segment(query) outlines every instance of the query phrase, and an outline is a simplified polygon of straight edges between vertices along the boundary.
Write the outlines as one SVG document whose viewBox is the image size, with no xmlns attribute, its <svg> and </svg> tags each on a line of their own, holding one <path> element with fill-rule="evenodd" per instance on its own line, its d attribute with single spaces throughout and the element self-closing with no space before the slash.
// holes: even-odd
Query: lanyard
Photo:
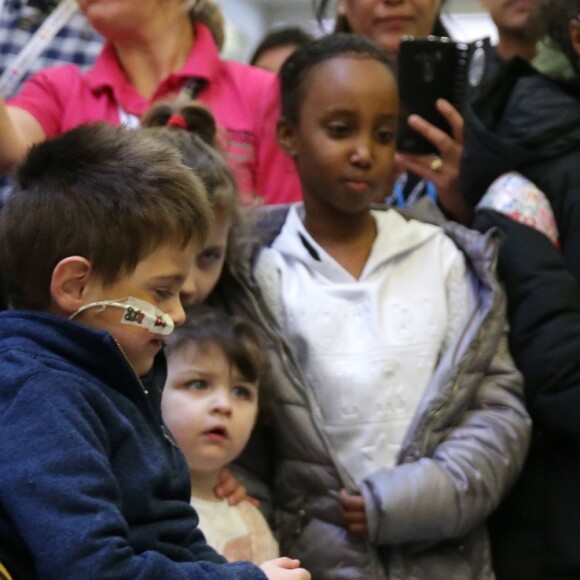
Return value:
<svg viewBox="0 0 580 580">
<path fill-rule="evenodd" d="M 45 50 L 64 26 L 78 10 L 76 0 L 62 0 L 58 5 L 44 21 L 31 38 L 14 58 L 8 64 L 0 78 L 0 93 L 7 95 L 12 93 L 38 56 Z M 0 16 L 4 5 L 4 0 L 0 0 Z"/>
<path fill-rule="evenodd" d="M 178 100 L 183 100 L 188 101 L 196 98 L 203 89 L 207 86 L 207 82 L 203 79 L 193 77 L 186 80 L 183 84 L 178 96 Z M 130 129 L 137 129 L 140 125 L 140 121 L 139 117 L 124 110 L 120 104 L 118 108 L 120 123 Z"/>
<path fill-rule="evenodd" d="M 136 115 L 126 112 L 119 104 L 118 109 L 119 119 L 121 124 L 130 129 L 135 129 L 139 128 L 140 124 L 140 119 Z"/>
<path fill-rule="evenodd" d="M 409 195 L 405 199 L 405 187 L 407 183 L 408 175 L 405 171 L 397 179 L 393 188 L 393 194 L 385 200 L 388 205 L 394 205 L 400 208 L 410 207 L 418 200 L 420 196 L 425 195 L 431 198 L 436 204 L 437 198 L 437 192 L 433 183 L 427 180 L 421 179 L 413 188 Z"/>
</svg>

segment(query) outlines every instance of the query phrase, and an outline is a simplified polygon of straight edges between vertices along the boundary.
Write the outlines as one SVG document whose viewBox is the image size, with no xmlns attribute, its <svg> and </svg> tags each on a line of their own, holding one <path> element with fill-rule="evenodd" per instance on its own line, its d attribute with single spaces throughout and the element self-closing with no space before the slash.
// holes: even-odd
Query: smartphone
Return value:
<svg viewBox="0 0 580 580">
<path fill-rule="evenodd" d="M 469 44 L 455 42 L 446 37 L 426 36 L 404 36 L 401 41 L 398 59 L 398 81 L 400 97 L 400 112 L 398 124 L 397 147 L 400 151 L 420 154 L 437 153 L 436 148 L 419 134 L 410 128 L 407 122 L 409 115 L 417 114 L 445 132 L 450 133 L 451 128 L 444 117 L 436 109 L 436 101 L 440 98 L 446 99 L 461 111 L 465 98 L 469 51 Z"/>
</svg>

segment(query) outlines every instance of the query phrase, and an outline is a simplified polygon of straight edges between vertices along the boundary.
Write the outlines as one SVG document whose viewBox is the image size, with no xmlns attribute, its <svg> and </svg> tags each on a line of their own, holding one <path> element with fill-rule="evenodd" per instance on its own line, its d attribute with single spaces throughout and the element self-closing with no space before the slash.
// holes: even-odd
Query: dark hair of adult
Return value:
<svg viewBox="0 0 580 580">
<path fill-rule="evenodd" d="M 335 33 L 316 40 L 298 49 L 286 60 L 279 73 L 281 89 L 281 102 L 282 116 L 291 122 L 296 123 L 299 117 L 299 113 L 306 87 L 306 79 L 311 70 L 321 63 L 340 56 L 347 56 L 357 58 L 375 60 L 382 63 L 392 74 L 392 69 L 389 58 L 385 51 L 373 41 L 357 35 L 344 33 Z"/>
<path fill-rule="evenodd" d="M 184 247 L 193 241 L 204 243 L 211 218 L 211 210 L 203 184 L 181 161 L 177 150 L 137 131 L 98 123 L 79 127 L 33 146 L 17 172 L 15 188 L 0 213 L 0 266 L 6 279 L 10 302 L 13 307 L 46 310 L 50 304 L 50 286 L 54 267 L 66 257 L 78 255 L 90 261 L 95 275 L 106 285 L 113 283 L 121 276 L 130 274 L 141 260 L 161 246 L 168 243 L 180 244 Z"/>
<path fill-rule="evenodd" d="M 203 351 L 207 346 L 212 345 L 219 348 L 233 367 L 237 369 L 245 380 L 254 383 L 258 383 L 262 375 L 265 361 L 257 332 L 252 324 L 238 317 L 231 316 L 218 309 L 203 305 L 199 305 L 188 310 L 186 322 L 174 330 L 167 340 L 166 351 L 168 355 L 190 343 L 195 343 L 196 347 Z"/>
<path fill-rule="evenodd" d="M 573 20 L 580 20 L 580 0 L 541 0 L 539 12 L 540 16 L 540 21 L 543 25 L 546 33 L 549 37 L 568 59 L 577 75 L 580 77 L 580 57 L 575 50 L 570 37 L 570 22 Z"/>
<path fill-rule="evenodd" d="M 328 9 L 331 4 L 330 0 L 313 0 L 313 3 L 315 16 L 319 24 L 321 24 L 326 15 Z M 353 31 L 346 17 L 342 15 L 337 15 L 335 21 L 334 32 L 352 33 Z M 436 18 L 433 28 L 434 29 L 428 33 L 436 36 L 447 37 L 451 35 L 444 25 L 441 19 L 440 12 Z M 442 0 L 441 4 L 441 8 L 445 5 L 446 0 Z"/>
<path fill-rule="evenodd" d="M 304 45 L 313 40 L 313 36 L 301 28 L 292 26 L 272 30 L 265 35 L 256 48 L 250 60 L 250 64 L 254 65 L 262 54 L 272 49 L 291 46 L 299 47 Z"/>
</svg>

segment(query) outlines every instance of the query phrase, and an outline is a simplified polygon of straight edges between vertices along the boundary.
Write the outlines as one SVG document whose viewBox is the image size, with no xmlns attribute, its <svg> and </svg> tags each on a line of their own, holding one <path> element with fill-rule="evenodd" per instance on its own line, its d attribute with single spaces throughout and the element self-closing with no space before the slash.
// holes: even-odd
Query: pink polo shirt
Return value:
<svg viewBox="0 0 580 580">
<path fill-rule="evenodd" d="M 86 122 L 105 121 L 116 125 L 121 123 L 121 111 L 140 117 L 157 101 L 177 94 L 185 81 L 191 78 L 199 78 L 207 83 L 197 97 L 211 109 L 223 134 L 230 164 L 234 169 L 244 204 L 257 197 L 267 204 L 292 202 L 301 199 L 301 190 L 293 161 L 278 146 L 275 139 L 275 128 L 279 112 L 279 91 L 276 77 L 267 71 L 239 63 L 221 60 L 215 43 L 208 28 L 201 24 L 196 24 L 195 46 L 182 69 L 169 75 L 160 85 L 150 101 L 139 94 L 129 82 L 119 64 L 112 44 L 106 44 L 92 69 L 83 74 L 75 65 L 52 67 L 39 72 L 26 82 L 19 94 L 9 100 L 8 105 L 26 110 L 38 120 L 49 138 Z"/>
</svg>

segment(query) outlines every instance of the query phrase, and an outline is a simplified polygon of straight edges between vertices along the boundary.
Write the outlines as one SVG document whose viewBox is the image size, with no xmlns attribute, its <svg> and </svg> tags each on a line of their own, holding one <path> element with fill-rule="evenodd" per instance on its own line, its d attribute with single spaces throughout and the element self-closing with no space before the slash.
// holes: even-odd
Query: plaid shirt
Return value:
<svg viewBox="0 0 580 580">
<path fill-rule="evenodd" d="M 50 44 L 39 56 L 21 80 L 20 84 L 31 75 L 44 67 L 73 63 L 85 70 L 93 64 L 102 47 L 103 39 L 96 33 L 83 15 L 78 11 L 59 32 Z M 45 0 L 5 0 L 0 18 L 0 76 L 11 59 L 17 56 L 55 6 L 55 3 Z M 11 179 L 0 176 L 0 208 L 8 193 Z M 19 90 L 19 84 L 13 92 L 2 95 L 7 99 Z"/>
<path fill-rule="evenodd" d="M 30 71 L 24 76 L 23 81 L 32 73 L 46 67 L 69 63 L 73 63 L 84 69 L 92 65 L 102 46 L 103 40 L 92 28 L 86 18 L 78 11 L 61 30 L 51 43 L 35 61 Z M 56 4 L 46 0 L 5 0 L 0 20 L 0 75 L 9 63 L 11 58 L 15 57 L 30 39 Z M 4 94 L 4 98 L 9 98 L 12 94 Z"/>
</svg>

